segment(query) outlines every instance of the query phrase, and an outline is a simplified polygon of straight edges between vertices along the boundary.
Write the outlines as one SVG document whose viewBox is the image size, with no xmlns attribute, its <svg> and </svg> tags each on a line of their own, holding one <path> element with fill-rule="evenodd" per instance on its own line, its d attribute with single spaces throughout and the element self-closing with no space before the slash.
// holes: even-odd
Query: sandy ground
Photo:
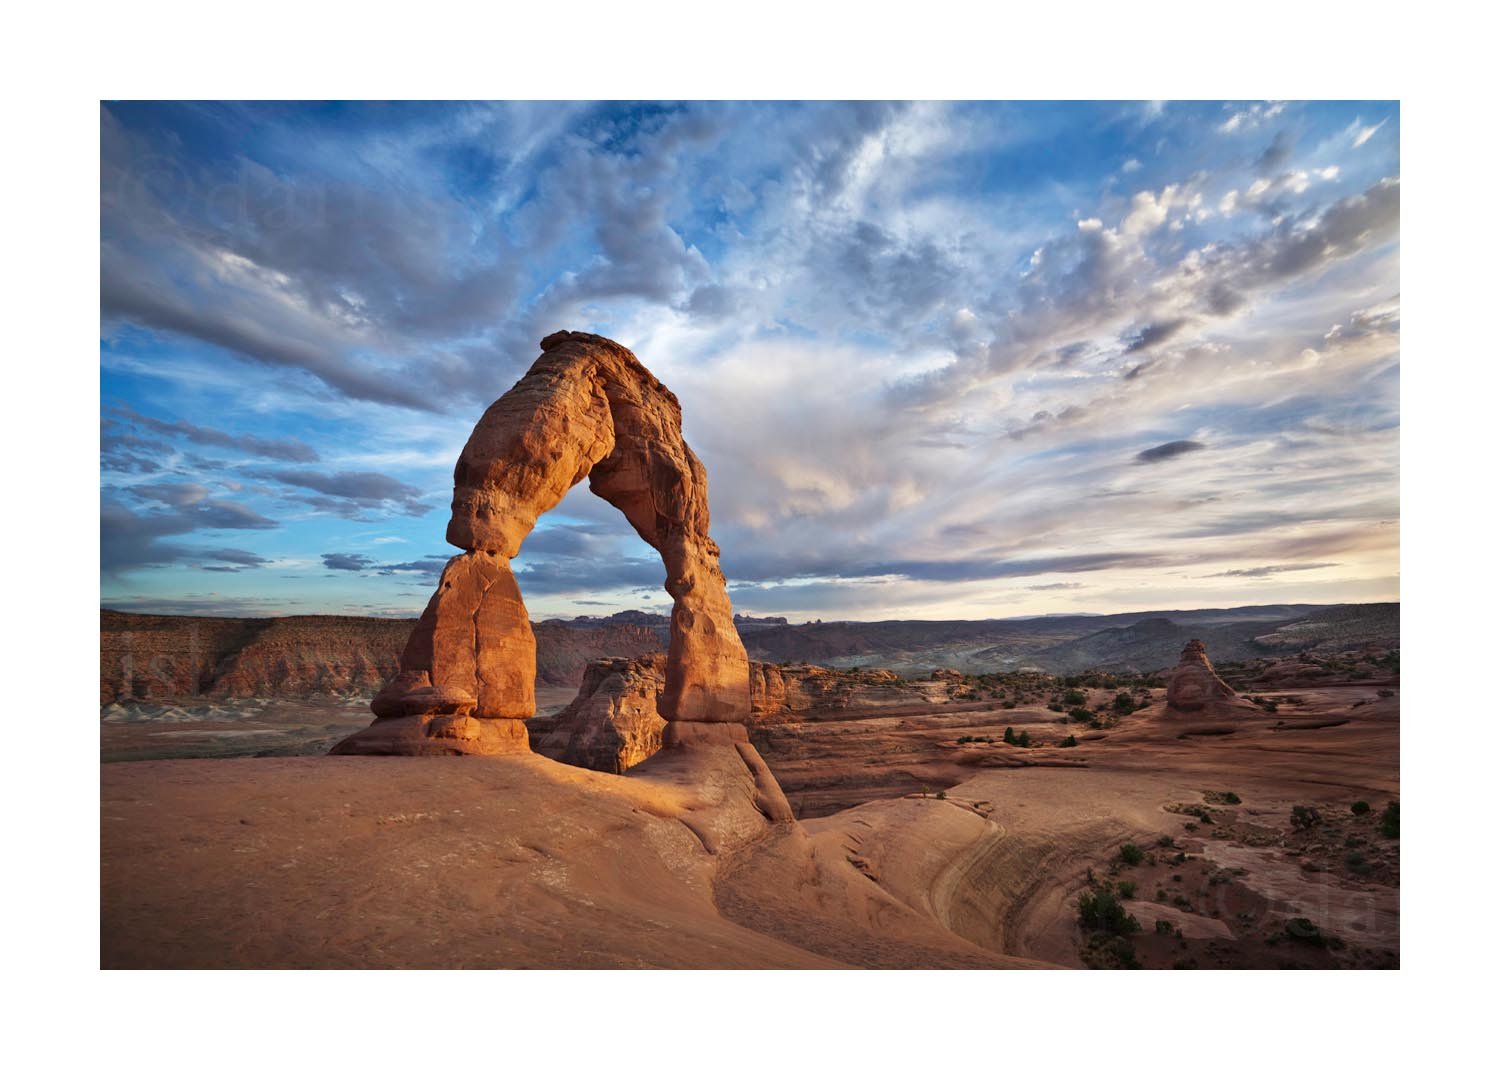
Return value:
<svg viewBox="0 0 1500 1070">
<path fill-rule="evenodd" d="M 957 736 L 1024 724 L 1040 742 L 1072 732 L 1045 710 L 850 711 L 851 716 L 787 727 L 789 744 L 762 749 L 793 801 L 833 811 L 789 826 L 770 826 L 752 809 L 743 767 L 716 756 L 662 754 L 621 777 L 575 769 L 535 756 L 488 759 L 377 759 L 313 757 L 115 762 L 101 766 L 101 962 L 107 967 L 364 967 L 975 968 L 1092 962 L 1076 920 L 1077 896 L 1095 881 L 1132 882 L 1128 907 L 1144 930 L 1131 941 L 1142 966 L 1391 966 L 1399 964 L 1399 842 L 1379 836 L 1375 816 L 1399 791 L 1399 699 L 1344 687 L 1301 692 L 1275 714 L 1213 725 L 1143 709 L 1108 732 L 1081 732 L 1075 749 L 956 743 Z M 1286 939 L 1286 923 L 1308 917 L 1329 939 L 1319 947 Z M 1325 821 L 1303 833 L 1289 827 L 1292 805 L 1317 806 Z M 203 726 L 106 725 L 104 734 L 203 730 Z M 1144 848 L 1140 862 L 1123 864 L 1118 852 L 1127 842 Z M 1352 816 L 1353 801 L 1369 801 L 1372 814 Z"/>
</svg>

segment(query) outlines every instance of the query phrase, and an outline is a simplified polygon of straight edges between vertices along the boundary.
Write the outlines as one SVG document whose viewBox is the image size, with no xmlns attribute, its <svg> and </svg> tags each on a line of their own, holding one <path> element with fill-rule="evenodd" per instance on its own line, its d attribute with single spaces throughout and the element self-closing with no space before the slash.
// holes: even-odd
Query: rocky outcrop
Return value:
<svg viewBox="0 0 1500 1070">
<path fill-rule="evenodd" d="M 664 683 L 665 656 L 656 654 L 636 659 L 614 658 L 600 660 L 588 666 L 577 699 L 548 723 L 545 731 L 533 733 L 532 746 L 537 752 L 567 764 L 618 774 L 650 757 L 661 748 L 666 721 L 659 715 L 657 707 Z"/>
<path fill-rule="evenodd" d="M 1167 685 L 1167 707 L 1169 712 L 1202 715 L 1217 715 L 1258 711 L 1254 705 L 1237 697 L 1235 691 L 1216 674 L 1206 652 L 1205 644 L 1194 638 L 1183 649 L 1179 663 L 1170 673 Z"/>
<path fill-rule="evenodd" d="M 669 734 L 657 706 L 665 687 L 666 660 L 660 653 L 636 658 L 605 658 L 590 664 L 576 700 L 533 735 L 533 749 L 560 762 L 608 772 L 622 772 L 657 752 Z M 759 724 L 825 711 L 925 701 L 891 672 L 884 670 L 837 670 L 805 665 L 785 666 L 754 662 L 749 666 L 752 723 Z"/>
<path fill-rule="evenodd" d="M 542 355 L 518 383 L 484 412 L 457 461 L 447 541 L 465 551 L 451 560 L 401 656 L 400 672 L 371 703 L 377 718 L 407 721 L 401 732 L 379 725 L 335 747 L 335 753 L 414 753 L 409 744 L 441 730 L 444 752 L 491 754 L 524 748 L 525 731 L 476 729 L 464 722 L 524 721 L 534 713 L 535 638 L 509 564 L 541 515 L 558 504 L 570 488 L 588 476 L 591 490 L 621 510 L 637 533 L 661 554 L 673 607 L 662 691 L 656 703 L 665 744 L 740 743 L 750 711 L 749 663 L 738 635 L 709 525 L 706 472 L 682 438 L 679 401 L 627 349 L 599 336 L 563 331 L 542 340 Z M 452 698 L 460 694 L 474 705 L 452 713 Z"/>
</svg>

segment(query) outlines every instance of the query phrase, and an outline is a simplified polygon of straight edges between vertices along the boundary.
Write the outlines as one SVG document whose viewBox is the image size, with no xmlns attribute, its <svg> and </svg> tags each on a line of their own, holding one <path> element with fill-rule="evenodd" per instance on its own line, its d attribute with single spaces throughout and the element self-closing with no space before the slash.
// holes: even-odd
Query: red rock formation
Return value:
<svg viewBox="0 0 1500 1070">
<path fill-rule="evenodd" d="M 1199 714 L 1219 714 L 1257 711 L 1253 704 L 1237 698 L 1235 691 L 1216 674 L 1201 641 L 1195 639 L 1189 641 L 1183 649 L 1180 662 L 1170 673 L 1167 688 L 1167 707 L 1170 712 Z"/>
<path fill-rule="evenodd" d="M 534 714 L 535 640 L 509 564 L 541 515 L 558 504 L 570 488 L 587 476 L 592 491 L 621 510 L 638 533 L 662 555 L 674 608 L 658 714 L 669 723 L 665 743 L 740 742 L 750 710 L 749 663 L 734 624 L 716 544 L 710 539 L 706 471 L 682 439 L 680 403 L 627 349 L 599 336 L 563 331 L 542 340 L 543 354 L 521 380 L 482 415 L 456 465 L 448 541 L 466 551 L 451 560 L 402 656 L 399 673 L 371 704 L 378 718 L 412 719 L 443 728 L 445 739 L 467 753 L 503 753 L 515 738 L 436 721 L 436 695 L 462 692 L 474 703 L 471 710 L 443 715 L 464 721 L 523 720 Z M 336 753 L 402 753 L 418 727 L 408 726 L 399 738 L 377 725 L 335 748 Z M 673 728 L 679 722 L 721 727 Z"/>
<path fill-rule="evenodd" d="M 587 668 L 577 699 L 550 721 L 546 731 L 533 735 L 533 750 L 566 764 L 619 774 L 655 754 L 661 747 L 666 721 L 660 717 L 657 707 L 664 680 L 665 657 L 659 653 L 635 659 L 613 657 L 595 662 Z"/>
</svg>

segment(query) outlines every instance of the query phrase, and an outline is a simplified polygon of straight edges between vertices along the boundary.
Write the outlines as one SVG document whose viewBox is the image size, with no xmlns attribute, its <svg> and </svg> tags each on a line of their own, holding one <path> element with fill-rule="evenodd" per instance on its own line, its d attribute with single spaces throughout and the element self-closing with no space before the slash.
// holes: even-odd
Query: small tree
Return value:
<svg viewBox="0 0 1500 1070">
<path fill-rule="evenodd" d="M 1004 731 L 1003 740 L 1004 744 L 1014 745 L 1016 742 L 1016 737 L 1012 727 L 1007 726 Z"/>
<path fill-rule="evenodd" d="M 1302 831 L 1308 830 L 1322 822 L 1321 814 L 1314 808 L 1309 806 L 1296 805 L 1291 809 L 1290 821 L 1293 828 Z"/>
<path fill-rule="evenodd" d="M 1387 805 L 1381 816 L 1380 823 L 1380 830 L 1383 835 L 1389 838 L 1399 838 L 1399 802 L 1393 799 Z"/>
</svg>

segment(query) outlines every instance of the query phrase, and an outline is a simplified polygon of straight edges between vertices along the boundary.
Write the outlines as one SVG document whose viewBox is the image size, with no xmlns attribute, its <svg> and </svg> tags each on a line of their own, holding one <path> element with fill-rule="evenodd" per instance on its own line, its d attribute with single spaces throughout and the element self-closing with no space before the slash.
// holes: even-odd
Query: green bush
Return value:
<svg viewBox="0 0 1500 1070">
<path fill-rule="evenodd" d="M 1303 916 L 1292 919 L 1285 924 L 1285 933 L 1295 941 L 1316 946 L 1323 946 L 1325 941 L 1319 927 Z"/>
<path fill-rule="evenodd" d="M 939 800 L 946 800 L 947 796 L 945 790 L 940 790 L 936 792 L 935 798 Z"/>
<path fill-rule="evenodd" d="M 1121 880 L 1115 885 L 1121 899 L 1134 899 L 1136 888 L 1136 882 L 1132 880 Z"/>
<path fill-rule="evenodd" d="M 1059 746 L 1065 748 L 1078 747 L 1078 740 L 1071 734 L 1058 744 Z"/>
<path fill-rule="evenodd" d="M 1131 713 L 1135 708 L 1135 703 L 1131 694 L 1124 691 L 1119 691 L 1116 695 L 1113 701 L 1114 710 L 1119 713 Z"/>
<path fill-rule="evenodd" d="M 1082 706 L 1087 704 L 1087 697 L 1084 692 L 1074 689 L 1070 689 L 1065 692 L 1062 697 L 1062 701 L 1065 705 L 1072 706 Z"/>
<path fill-rule="evenodd" d="M 1172 923 L 1164 919 L 1158 919 L 1155 923 L 1155 930 L 1158 935 L 1171 935 L 1173 928 Z"/>
<path fill-rule="evenodd" d="M 1290 822 L 1294 829 L 1306 831 L 1323 822 L 1320 813 L 1314 808 L 1309 806 L 1296 805 L 1291 809 Z"/>
<path fill-rule="evenodd" d="M 1383 835 L 1389 838 L 1399 838 L 1399 801 L 1393 800 L 1387 804 L 1380 818 L 1380 830 Z"/>
<path fill-rule="evenodd" d="M 1353 803 L 1350 808 L 1352 814 L 1356 816 L 1362 816 L 1371 812 L 1371 806 L 1368 801 L 1360 800 Z"/>
<path fill-rule="evenodd" d="M 1016 738 L 1016 745 L 1023 748 L 1029 748 L 1031 745 L 1031 740 L 1028 731 L 1023 730 Z"/>
<path fill-rule="evenodd" d="M 1138 931 L 1140 927 L 1136 919 L 1127 912 L 1119 900 L 1106 886 L 1080 895 L 1078 902 L 1078 924 L 1085 930 L 1125 935 Z"/>
<path fill-rule="evenodd" d="M 1120 861 L 1126 865 L 1138 865 L 1144 860 L 1144 851 L 1134 843 L 1125 843 L 1120 846 L 1118 854 Z"/>
</svg>

